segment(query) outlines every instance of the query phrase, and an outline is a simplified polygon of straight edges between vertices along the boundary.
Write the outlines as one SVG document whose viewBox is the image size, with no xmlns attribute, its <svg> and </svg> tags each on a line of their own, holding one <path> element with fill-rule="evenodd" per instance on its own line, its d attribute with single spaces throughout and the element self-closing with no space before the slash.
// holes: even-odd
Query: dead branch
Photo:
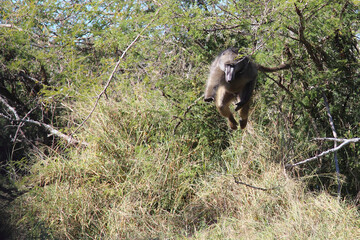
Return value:
<svg viewBox="0 0 360 240">
<path fill-rule="evenodd" d="M 0 27 L 10 28 L 14 28 L 20 31 L 22 31 L 24 30 L 18 27 L 13 24 L 0 24 Z"/>
<path fill-rule="evenodd" d="M 328 140 L 333 141 L 342 142 L 339 146 L 329 149 L 315 156 L 304 160 L 294 164 L 288 164 L 284 167 L 289 168 L 309 162 L 319 158 L 327 154 L 338 151 L 340 149 L 346 145 L 350 143 L 355 143 L 360 141 L 360 138 L 343 139 L 331 138 L 315 138 L 315 140 Z"/>
<path fill-rule="evenodd" d="M 233 175 L 235 183 L 238 184 L 244 185 L 244 186 L 252 188 L 258 190 L 265 191 L 269 191 L 274 190 L 280 188 L 280 186 L 273 187 L 271 188 L 267 188 L 257 187 L 246 183 L 241 181 L 240 180 L 238 177 L 234 176 Z"/>
<path fill-rule="evenodd" d="M 49 136 L 54 135 L 65 140 L 70 144 L 75 145 L 79 145 L 88 146 L 88 143 L 84 142 L 81 142 L 75 139 L 71 136 L 64 134 L 56 129 L 52 126 L 48 124 L 40 122 L 35 120 L 29 119 L 13 119 L 1 113 L 0 112 L 0 116 L 12 122 L 23 123 L 29 123 L 34 124 L 41 127 L 45 128 L 49 133 L 48 137 Z"/>
<path fill-rule="evenodd" d="M 46 129 L 46 130 L 51 133 L 48 135 L 55 135 L 65 140 L 70 144 L 77 145 L 77 144 L 86 145 L 84 146 L 89 145 L 85 142 L 81 142 L 75 139 L 70 136 L 64 134 L 57 130 L 52 126 L 35 120 L 29 119 L 28 120 L 27 115 L 23 118 L 21 119 L 16 111 L 13 107 L 9 105 L 5 99 L 0 96 L 0 102 L 14 115 L 15 119 L 11 117 L 4 114 L 0 113 L 0 116 L 8 120 L 8 121 L 15 122 L 20 124 L 27 123 L 36 124 L 34 125 L 40 126 Z"/>
<path fill-rule="evenodd" d="M 349 139 L 339 138 L 329 138 L 326 137 L 322 138 L 314 138 L 314 140 L 326 140 L 330 141 L 343 142 L 349 141 L 351 142 L 355 142 L 353 143 L 360 141 L 360 138 L 353 138 Z"/>
<path fill-rule="evenodd" d="M 327 114 L 329 118 L 329 122 L 332 130 L 333 136 L 335 138 L 337 138 L 337 134 L 335 128 L 335 127 L 328 102 L 326 96 L 324 92 L 322 92 L 323 97 L 325 106 L 327 111 Z M 339 166 L 338 162 L 337 153 L 335 150 L 334 155 L 334 159 L 336 171 L 338 186 L 338 198 L 340 198 L 341 194 L 340 174 Z M 334 148 L 338 147 L 337 146 L 337 142 L 335 140 L 334 144 Z"/>
<path fill-rule="evenodd" d="M 330 112 L 330 108 L 325 94 L 323 91 L 322 95 L 323 95 L 324 102 L 327 112 L 328 118 L 329 116 L 329 121 L 333 135 L 335 139 L 337 138 L 337 134 L 335 128 L 335 127 L 332 116 Z"/>
<path fill-rule="evenodd" d="M 12 112 L 15 117 L 16 120 L 19 120 L 20 119 L 17 113 L 13 107 L 9 105 L 7 101 L 3 98 L 0 96 L 0 102 L 4 104 L 8 109 L 8 110 Z"/>
</svg>

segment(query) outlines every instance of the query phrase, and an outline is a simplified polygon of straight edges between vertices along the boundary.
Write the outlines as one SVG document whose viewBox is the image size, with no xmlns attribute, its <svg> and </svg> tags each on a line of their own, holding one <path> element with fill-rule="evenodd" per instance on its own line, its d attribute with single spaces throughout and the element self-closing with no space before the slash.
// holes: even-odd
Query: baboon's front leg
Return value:
<svg viewBox="0 0 360 240">
<path fill-rule="evenodd" d="M 213 70 L 212 70 L 207 81 L 207 82 L 204 95 L 204 101 L 207 102 L 211 102 L 214 100 L 216 91 L 221 79 L 220 79 L 223 74 L 224 73 L 217 69 Z M 218 73 L 214 70 L 217 70 L 222 73 Z"/>
<path fill-rule="evenodd" d="M 237 100 L 235 111 L 237 111 L 244 107 L 248 102 L 250 99 L 252 95 L 254 87 L 255 87 L 255 80 L 253 80 L 246 84 L 242 91 L 240 93 Z"/>
</svg>

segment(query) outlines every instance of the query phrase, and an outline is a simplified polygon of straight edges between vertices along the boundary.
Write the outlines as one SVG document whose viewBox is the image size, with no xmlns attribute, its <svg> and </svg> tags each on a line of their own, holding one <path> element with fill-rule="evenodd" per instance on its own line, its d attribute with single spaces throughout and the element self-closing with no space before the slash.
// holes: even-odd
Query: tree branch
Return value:
<svg viewBox="0 0 360 240">
<path fill-rule="evenodd" d="M 305 48 L 319 71 L 323 71 L 323 65 L 320 60 L 316 54 L 312 45 L 305 37 L 304 30 L 305 32 L 305 26 L 304 17 L 301 10 L 299 9 L 295 3 L 294 2 L 295 10 L 299 18 L 299 28 L 297 33 L 299 37 L 299 41 L 305 46 Z M 292 31 L 295 29 L 291 29 L 289 27 L 287 28 Z"/>
<path fill-rule="evenodd" d="M 8 109 L 9 110 L 12 112 L 15 117 L 16 120 L 19 120 L 20 119 L 15 109 L 11 106 L 10 106 L 6 100 L 0 96 L 0 102 L 4 104 Z"/>
<path fill-rule="evenodd" d="M 12 24 L 0 24 L 0 27 L 13 28 L 14 28 L 20 31 L 22 31 L 24 30 Z"/>
<path fill-rule="evenodd" d="M 347 141 L 356 142 L 360 141 L 360 138 L 342 139 L 344 138 L 329 138 L 323 137 L 325 138 L 314 138 L 314 140 L 326 140 L 340 142 L 345 142 Z"/>
<path fill-rule="evenodd" d="M 265 73 L 264 73 L 266 77 L 267 77 L 275 83 L 282 89 L 291 97 L 294 99 L 301 105 L 306 109 L 310 108 L 308 107 L 302 102 L 300 101 L 302 100 L 297 99 L 295 95 L 287 88 L 281 83 L 277 81 L 273 78 L 267 74 Z"/>
<path fill-rule="evenodd" d="M 245 186 L 248 187 L 258 190 L 265 191 L 269 191 L 274 190 L 280 188 L 280 186 L 270 188 L 266 188 L 258 187 L 248 184 L 244 182 L 240 181 L 239 177 L 236 177 L 234 174 L 233 177 L 236 184 L 240 184 Z"/>
<path fill-rule="evenodd" d="M 304 160 L 294 164 L 288 164 L 284 167 L 289 168 L 309 162 L 319 158 L 327 154 L 338 151 L 340 149 L 346 145 L 350 143 L 355 143 L 360 141 L 360 138 L 343 139 L 333 138 L 315 138 L 315 140 L 327 140 L 341 142 L 343 143 L 338 146 L 330 149 L 329 149 L 315 156 Z"/>
<path fill-rule="evenodd" d="M 1 113 L 0 112 L 0 116 L 8 120 L 13 122 L 24 123 L 29 123 L 34 124 L 41 127 L 45 128 L 50 133 L 48 136 L 54 135 L 65 140 L 70 144 L 75 145 L 82 144 L 80 145 L 88 146 L 88 143 L 84 142 L 81 142 L 75 139 L 71 136 L 64 134 L 56 129 L 52 126 L 48 124 L 40 122 L 35 120 L 29 119 L 13 119 Z"/>
<path fill-rule="evenodd" d="M 66 140 L 69 143 L 75 145 L 77 144 L 88 145 L 86 142 L 81 142 L 75 139 L 70 136 L 64 134 L 57 130 L 52 126 L 35 120 L 27 119 L 26 120 L 26 116 L 22 119 L 21 120 L 19 116 L 14 108 L 8 104 L 6 100 L 0 96 L 0 102 L 4 105 L 5 105 L 8 110 L 12 112 L 15 118 L 15 119 L 12 118 L 4 114 L 0 113 L 0 116 L 12 122 L 23 123 L 29 123 L 34 124 L 38 126 L 45 128 L 49 133 L 50 131 L 50 135 L 55 135 L 61 138 Z"/>
<path fill-rule="evenodd" d="M 85 119 L 82 122 L 71 134 L 70 136 L 73 136 L 85 123 L 91 116 L 95 110 L 99 102 L 99 101 L 103 94 L 105 94 L 107 89 L 110 84 L 110 83 L 113 78 L 116 71 L 120 64 L 122 59 L 123 59 L 127 52 L 137 41 L 140 37 L 143 32 L 148 28 L 155 19 L 156 16 L 158 15 L 160 8 L 159 8 L 152 19 L 151 20 L 140 32 L 135 38 L 128 46 L 122 54 L 116 64 L 105 85 L 103 89 L 98 95 L 95 103 L 92 109 Z"/>
<path fill-rule="evenodd" d="M 329 121 L 332 131 L 334 139 L 335 138 L 337 138 L 337 134 L 335 128 L 335 127 L 328 102 L 326 96 L 324 92 L 322 92 L 323 97 L 324 101 L 324 104 L 326 108 L 328 117 L 329 117 Z M 341 186 L 339 176 L 340 178 L 340 173 L 338 161 L 337 154 L 336 150 L 334 153 L 334 159 L 336 172 L 338 185 L 338 198 L 340 198 L 341 194 Z M 334 143 L 334 148 L 338 147 L 337 146 L 336 140 Z"/>
</svg>

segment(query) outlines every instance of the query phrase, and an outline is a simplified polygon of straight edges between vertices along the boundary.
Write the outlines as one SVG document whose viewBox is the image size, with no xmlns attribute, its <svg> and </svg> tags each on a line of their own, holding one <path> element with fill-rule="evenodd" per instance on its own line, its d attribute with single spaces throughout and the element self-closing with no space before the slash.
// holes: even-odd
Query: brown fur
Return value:
<svg viewBox="0 0 360 240">
<path fill-rule="evenodd" d="M 237 106 L 235 110 L 240 110 L 240 126 L 242 129 L 246 127 L 250 105 L 251 96 L 256 82 L 257 74 L 257 66 L 248 57 L 238 58 L 238 51 L 234 48 L 229 48 L 216 57 L 210 68 L 210 73 L 207 82 L 204 96 L 204 100 L 209 102 L 214 100 L 217 108 L 220 114 L 228 119 L 228 122 L 231 129 L 236 130 L 238 125 L 229 107 L 232 102 L 237 101 Z"/>
</svg>

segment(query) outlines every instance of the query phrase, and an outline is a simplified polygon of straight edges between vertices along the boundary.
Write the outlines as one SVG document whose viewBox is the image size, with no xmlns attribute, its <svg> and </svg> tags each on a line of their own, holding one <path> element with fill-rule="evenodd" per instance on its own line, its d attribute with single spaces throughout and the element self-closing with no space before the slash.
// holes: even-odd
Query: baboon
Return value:
<svg viewBox="0 0 360 240">
<path fill-rule="evenodd" d="M 204 96 L 204 100 L 207 102 L 215 101 L 216 106 L 220 114 L 228 119 L 228 123 L 231 129 L 236 130 L 238 125 L 229 107 L 230 103 L 236 102 L 236 106 L 235 111 L 240 110 L 240 126 L 242 130 L 247 126 L 248 115 L 250 107 L 252 93 L 256 83 L 258 70 L 265 72 L 272 72 L 288 68 L 289 64 L 283 64 L 274 68 L 267 68 L 252 62 L 250 58 L 246 56 L 240 56 L 236 48 L 229 48 L 219 54 L 212 63 L 210 69 L 210 73 L 207 82 Z"/>
</svg>

